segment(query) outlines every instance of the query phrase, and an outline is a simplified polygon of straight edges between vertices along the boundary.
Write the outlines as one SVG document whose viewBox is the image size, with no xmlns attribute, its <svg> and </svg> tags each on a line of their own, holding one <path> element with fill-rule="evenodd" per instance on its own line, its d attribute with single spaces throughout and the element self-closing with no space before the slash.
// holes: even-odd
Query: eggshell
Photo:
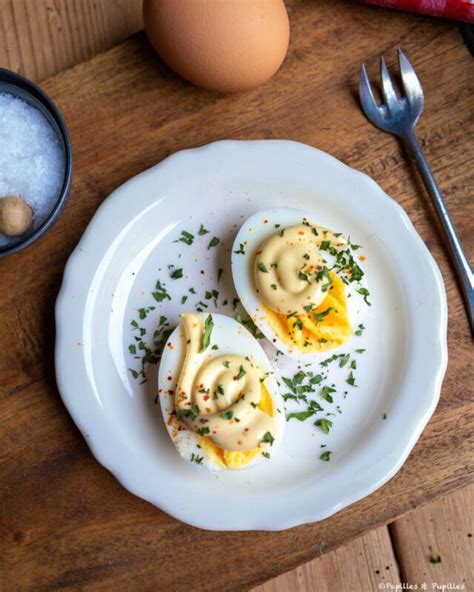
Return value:
<svg viewBox="0 0 474 592">
<path fill-rule="evenodd" d="M 282 0 L 145 0 L 143 6 L 145 28 L 151 43 L 164 62 L 187 80 L 206 89 L 227 93 L 242 91 L 254 88 L 271 78 L 279 68 L 286 54 L 289 40 L 289 25 L 287 12 Z"/>
</svg>

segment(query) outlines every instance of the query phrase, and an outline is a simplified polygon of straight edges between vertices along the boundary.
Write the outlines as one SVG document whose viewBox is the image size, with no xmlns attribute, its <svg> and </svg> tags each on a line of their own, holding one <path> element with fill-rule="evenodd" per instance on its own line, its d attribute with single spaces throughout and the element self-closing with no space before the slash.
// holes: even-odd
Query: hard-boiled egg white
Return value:
<svg viewBox="0 0 474 592">
<path fill-rule="evenodd" d="M 164 349 L 160 365 L 158 378 L 159 396 L 164 422 L 175 447 L 182 458 L 193 465 L 202 466 L 212 471 L 247 468 L 262 462 L 271 462 L 282 439 L 285 426 L 284 406 L 272 368 L 261 346 L 245 327 L 231 318 L 219 314 L 187 313 L 171 335 Z M 263 428 L 257 437 L 253 432 L 255 426 L 247 412 L 258 415 L 264 426 L 271 425 L 271 429 Z M 235 446 L 224 448 L 215 444 L 225 435 L 221 432 L 226 428 L 225 437 L 235 436 Z M 249 449 L 245 439 L 248 435 L 258 438 L 258 445 Z M 192 350 L 194 337 L 188 331 L 198 331 L 198 349 Z M 209 373 L 213 373 L 213 388 L 206 388 Z M 194 397 L 183 402 L 184 392 L 195 392 Z M 246 383 L 253 377 L 253 386 Z M 182 374 L 184 366 L 187 373 Z"/>
<path fill-rule="evenodd" d="M 242 304 L 253 321 L 265 336 L 278 350 L 292 358 L 302 361 L 318 361 L 322 354 L 342 346 L 351 338 L 361 317 L 370 305 L 368 298 L 369 294 L 358 254 L 359 245 L 353 245 L 341 229 L 325 229 L 314 214 L 288 208 L 277 208 L 259 212 L 250 217 L 239 230 L 232 249 L 232 271 L 235 288 Z"/>
</svg>

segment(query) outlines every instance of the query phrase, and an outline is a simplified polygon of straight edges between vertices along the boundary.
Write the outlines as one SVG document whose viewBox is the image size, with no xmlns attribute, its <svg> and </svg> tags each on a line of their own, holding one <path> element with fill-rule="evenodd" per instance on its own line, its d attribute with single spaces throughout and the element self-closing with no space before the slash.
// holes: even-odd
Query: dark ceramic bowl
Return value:
<svg viewBox="0 0 474 592">
<path fill-rule="evenodd" d="M 0 93 L 4 92 L 9 93 L 22 99 L 39 110 L 46 118 L 56 132 L 65 156 L 65 169 L 63 183 L 56 202 L 48 216 L 41 225 L 33 231 L 22 236 L 10 244 L 0 247 L 0 257 L 20 251 L 40 238 L 52 227 L 59 217 L 69 195 L 72 175 L 72 149 L 68 130 L 61 114 L 52 100 L 36 85 L 24 77 L 6 69 L 0 68 Z"/>
</svg>

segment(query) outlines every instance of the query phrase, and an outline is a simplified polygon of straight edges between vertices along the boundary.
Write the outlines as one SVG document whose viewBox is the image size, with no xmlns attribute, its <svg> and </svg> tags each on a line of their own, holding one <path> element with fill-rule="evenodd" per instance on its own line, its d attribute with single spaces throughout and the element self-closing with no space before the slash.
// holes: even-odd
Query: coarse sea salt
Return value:
<svg viewBox="0 0 474 592">
<path fill-rule="evenodd" d="M 64 180 L 65 162 L 64 152 L 56 131 L 40 111 L 23 100 L 9 93 L 0 93 L 0 197 L 8 195 L 17 195 L 23 198 L 33 211 L 33 224 L 30 233 L 44 222 L 56 203 Z M 0 246 L 18 241 L 18 237 L 6 237 L 0 233 Z"/>
</svg>

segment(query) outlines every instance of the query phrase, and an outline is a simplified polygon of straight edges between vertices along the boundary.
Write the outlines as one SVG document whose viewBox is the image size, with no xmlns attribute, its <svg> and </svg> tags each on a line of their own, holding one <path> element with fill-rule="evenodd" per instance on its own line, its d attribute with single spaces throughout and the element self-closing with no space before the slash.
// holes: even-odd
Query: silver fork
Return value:
<svg viewBox="0 0 474 592">
<path fill-rule="evenodd" d="M 461 285 L 471 329 L 474 334 L 474 280 L 472 270 L 453 226 L 451 219 L 440 191 L 422 151 L 415 134 L 415 127 L 423 109 L 424 99 L 422 87 L 414 70 L 402 49 L 398 49 L 398 55 L 402 84 L 404 95 L 399 98 L 394 89 L 384 58 L 380 57 L 380 66 L 382 85 L 383 104 L 379 105 L 375 100 L 364 64 L 362 68 L 359 88 L 360 98 L 363 110 L 368 119 L 376 126 L 385 131 L 398 136 L 415 162 L 426 187 L 431 196 L 442 227 L 449 251 L 455 265 Z"/>
</svg>

